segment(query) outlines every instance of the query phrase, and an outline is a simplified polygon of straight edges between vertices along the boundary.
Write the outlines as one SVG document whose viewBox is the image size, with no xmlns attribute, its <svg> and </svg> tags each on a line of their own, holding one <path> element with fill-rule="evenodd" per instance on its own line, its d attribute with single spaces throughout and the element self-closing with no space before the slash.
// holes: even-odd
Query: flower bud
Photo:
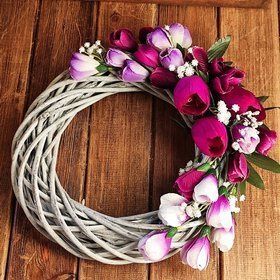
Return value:
<svg viewBox="0 0 280 280">
<path fill-rule="evenodd" d="M 120 29 L 116 31 L 111 33 L 109 38 L 110 44 L 112 47 L 125 51 L 132 51 L 136 50 L 137 46 L 137 44 L 136 40 L 133 35 L 131 31 L 127 29 Z"/>
<path fill-rule="evenodd" d="M 228 169 L 228 176 L 227 180 L 230 182 L 235 183 L 239 183 L 247 179 L 249 174 L 249 169 L 248 169 L 246 157 L 244 155 L 237 152 L 234 155 L 229 158 Z"/>
<path fill-rule="evenodd" d="M 136 59 L 136 60 L 145 65 L 150 67 L 155 68 L 159 65 L 159 55 L 157 51 L 152 47 L 149 45 L 139 45 L 137 51 L 133 54 Z"/>
<path fill-rule="evenodd" d="M 178 44 L 183 48 L 188 48 L 190 47 L 192 43 L 192 39 L 189 31 L 188 28 L 185 27 L 179 23 L 174 23 L 169 26 L 169 31 L 173 45 L 173 46 L 177 47 L 177 43 Z"/>
<path fill-rule="evenodd" d="M 124 64 L 124 68 L 122 70 L 120 74 L 122 80 L 126 82 L 142 82 L 149 76 L 149 72 L 142 66 L 138 63 L 132 60 L 126 60 Z"/>
<path fill-rule="evenodd" d="M 147 41 L 149 45 L 160 51 L 164 50 L 170 47 L 172 47 L 170 40 L 170 36 L 167 31 L 163 28 L 159 27 L 156 27 L 152 32 L 147 35 Z"/>
<path fill-rule="evenodd" d="M 162 67 L 158 67 L 151 73 L 150 78 L 151 84 L 159 88 L 163 88 L 166 89 L 170 88 L 174 88 L 178 81 L 178 80 L 174 72 L 171 72 L 167 69 Z"/>
<path fill-rule="evenodd" d="M 260 139 L 260 143 L 258 145 L 256 149 L 259 153 L 266 156 L 268 153 L 268 152 L 273 146 L 276 143 L 277 135 L 275 131 L 267 129 L 260 127 L 262 128 L 259 128 L 260 133 L 259 135 Z"/>
<path fill-rule="evenodd" d="M 184 63 L 182 52 L 179 49 L 175 48 L 168 48 L 168 49 L 161 51 L 159 55 L 160 61 L 163 67 L 167 68 L 168 69 L 170 65 L 172 65 L 176 67 L 183 65 Z"/>
<path fill-rule="evenodd" d="M 122 67 L 123 67 L 125 60 L 130 59 L 130 57 L 126 54 L 118 49 L 110 48 L 107 52 L 106 57 L 106 61 L 108 65 L 121 68 Z"/>
</svg>

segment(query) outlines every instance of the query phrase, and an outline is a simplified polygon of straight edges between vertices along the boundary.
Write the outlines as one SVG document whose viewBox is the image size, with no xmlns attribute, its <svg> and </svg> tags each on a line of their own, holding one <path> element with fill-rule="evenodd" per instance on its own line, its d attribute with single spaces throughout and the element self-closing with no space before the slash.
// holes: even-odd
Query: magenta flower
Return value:
<svg viewBox="0 0 280 280">
<path fill-rule="evenodd" d="M 249 154 L 253 153 L 256 149 L 257 146 L 260 142 L 259 134 L 257 130 L 255 128 L 249 127 L 239 124 L 237 124 L 237 125 L 233 127 L 232 132 L 233 137 L 236 143 L 237 143 L 238 149 L 237 149 L 240 153 Z"/>
<path fill-rule="evenodd" d="M 218 228 L 214 229 L 211 236 L 212 242 L 215 242 L 220 251 L 224 252 L 228 252 L 232 247 L 234 243 L 235 235 L 235 231 L 234 220 L 232 217 L 232 226 L 229 231 L 227 231 L 223 228 Z"/>
<path fill-rule="evenodd" d="M 150 67 L 155 68 L 159 65 L 159 54 L 154 48 L 149 45 L 139 45 L 137 51 L 133 54 L 136 59 L 136 60 L 145 65 Z"/>
<path fill-rule="evenodd" d="M 232 91 L 234 87 L 240 84 L 245 76 L 245 73 L 241 70 L 232 67 L 227 70 L 221 75 L 214 78 L 212 82 L 212 86 L 213 90 L 220 94 L 226 94 Z"/>
<path fill-rule="evenodd" d="M 229 232 L 233 225 L 233 222 L 230 208 L 230 204 L 228 198 L 223 195 L 219 197 L 217 201 L 212 203 L 210 207 L 208 209 L 206 215 L 206 220 L 208 225 L 217 228 L 224 228 L 227 232 L 228 230 Z"/>
<path fill-rule="evenodd" d="M 215 202 L 218 198 L 219 197 L 218 192 L 218 183 L 217 178 L 212 174 L 210 174 L 206 176 L 195 186 L 193 194 L 193 199 L 197 202 L 202 204 L 204 203 L 208 203 Z"/>
<path fill-rule="evenodd" d="M 160 201 L 161 201 L 158 213 L 159 218 L 161 219 L 162 223 L 168 226 L 177 227 L 181 225 L 188 220 L 188 216 L 185 211 L 186 205 L 187 207 L 186 200 L 184 197 L 174 193 L 168 193 L 162 196 L 161 195 Z"/>
<path fill-rule="evenodd" d="M 188 28 L 187 28 L 182 25 L 178 23 L 174 23 L 169 26 L 169 31 L 173 45 L 173 46 L 177 47 L 177 43 L 178 44 L 183 48 L 188 48 L 190 47 L 192 43 L 192 39 L 189 31 Z"/>
<path fill-rule="evenodd" d="M 121 68 L 122 67 L 123 67 L 125 60 L 130 59 L 130 57 L 126 54 L 118 49 L 110 48 L 107 52 L 106 57 L 106 61 L 108 65 Z"/>
<path fill-rule="evenodd" d="M 182 52 L 179 49 L 175 48 L 168 48 L 168 49 L 161 51 L 159 55 L 160 61 L 163 67 L 167 68 L 168 69 L 170 65 L 172 65 L 176 67 L 183 65 L 184 63 Z"/>
<path fill-rule="evenodd" d="M 255 112 L 256 111 L 260 111 L 260 114 L 256 117 L 258 121 L 264 120 L 266 116 L 265 111 L 263 107 L 259 101 L 252 92 L 248 91 L 241 87 L 236 86 L 233 89 L 230 93 L 226 94 L 220 95 L 221 100 L 223 100 L 226 104 L 228 108 L 230 108 L 234 105 L 237 104 L 240 108 L 237 114 L 241 114 L 246 112 L 249 111 Z M 237 116 L 235 112 L 230 112 L 232 113 L 232 117 L 233 117 Z"/>
<path fill-rule="evenodd" d="M 202 72 L 207 73 L 208 69 L 208 60 L 206 51 L 203 48 L 195 46 L 195 47 L 192 48 L 192 57 L 198 61 L 198 67 Z"/>
<path fill-rule="evenodd" d="M 138 249 L 140 253 L 141 253 L 145 260 L 151 261 L 153 262 L 162 260 L 169 252 L 171 244 L 172 238 L 168 238 L 166 237 L 167 233 L 167 231 L 163 231 L 161 232 L 153 232 L 145 236 L 139 241 L 138 245 Z"/>
<path fill-rule="evenodd" d="M 123 81 L 128 82 L 142 82 L 149 76 L 149 72 L 142 66 L 138 63 L 132 60 L 126 60 L 124 64 L 124 67 L 120 73 L 120 76 Z"/>
<path fill-rule="evenodd" d="M 98 73 L 97 67 L 101 64 L 100 63 L 94 59 L 86 55 L 77 52 L 72 55 L 72 57 L 70 63 L 70 69 L 69 69 L 71 77 L 76 80 L 81 80 Z"/>
<path fill-rule="evenodd" d="M 158 27 L 152 31 L 152 32 L 147 35 L 147 41 L 151 46 L 160 51 L 164 50 L 170 47 L 172 47 L 170 39 L 170 35 L 168 33 L 164 28 Z"/>
<path fill-rule="evenodd" d="M 216 58 L 211 62 L 209 66 L 209 70 L 210 74 L 216 76 L 220 75 L 226 71 L 226 70 L 230 69 L 230 66 L 224 63 L 224 59 L 221 57 L 217 57 L 219 58 Z"/>
<path fill-rule="evenodd" d="M 151 84 L 159 88 L 163 88 L 166 89 L 170 88 L 174 88 L 178 81 L 178 79 L 175 73 L 174 72 L 170 72 L 169 70 L 162 67 L 158 67 L 151 73 L 150 78 Z"/>
<path fill-rule="evenodd" d="M 259 128 L 260 133 L 259 135 L 260 139 L 260 143 L 258 145 L 256 149 L 259 153 L 266 156 L 275 143 L 276 143 L 277 135 L 275 131 L 263 128 Z"/>
<path fill-rule="evenodd" d="M 120 29 L 116 31 L 111 33 L 109 39 L 110 45 L 115 48 L 125 51 L 132 51 L 136 50 L 137 46 L 137 44 L 136 40 L 133 35 L 131 31 L 127 29 Z"/>
<path fill-rule="evenodd" d="M 182 113 L 188 115 L 192 115 L 197 116 L 201 115 L 209 108 L 210 102 L 210 94 L 209 89 L 207 85 L 201 77 L 197 76 L 192 76 L 190 77 L 185 77 L 181 79 L 177 84 L 174 91 L 174 103 L 178 110 Z"/>
<path fill-rule="evenodd" d="M 183 263 L 188 265 L 195 269 L 199 269 L 200 271 L 204 269 L 208 266 L 210 255 L 210 242 L 207 236 L 203 236 L 205 237 L 194 238 L 188 241 L 187 242 L 183 247 L 180 253 L 181 259 Z"/>
<path fill-rule="evenodd" d="M 179 177 L 177 179 L 174 186 L 177 191 L 186 198 L 186 202 L 190 202 L 192 200 L 193 192 L 195 187 L 202 179 L 205 174 L 205 172 L 196 170 L 197 169 L 193 168 Z"/>
<path fill-rule="evenodd" d="M 139 34 L 139 40 L 142 44 L 146 44 L 147 42 L 147 35 L 153 31 L 155 29 L 152 27 L 144 27 L 140 29 Z"/>
<path fill-rule="evenodd" d="M 246 158 L 243 154 L 236 152 L 234 155 L 229 158 L 228 169 L 228 175 L 227 180 L 230 182 L 234 183 L 238 183 L 243 181 L 247 179 L 249 174 L 249 171 Z"/>
<path fill-rule="evenodd" d="M 192 136 L 195 143 L 202 153 L 209 156 L 214 157 L 218 157 L 222 156 L 225 152 L 227 148 L 228 142 L 228 138 L 227 131 L 224 125 L 220 122 L 213 116 L 207 117 L 197 120 L 194 124 L 192 128 Z"/>
</svg>

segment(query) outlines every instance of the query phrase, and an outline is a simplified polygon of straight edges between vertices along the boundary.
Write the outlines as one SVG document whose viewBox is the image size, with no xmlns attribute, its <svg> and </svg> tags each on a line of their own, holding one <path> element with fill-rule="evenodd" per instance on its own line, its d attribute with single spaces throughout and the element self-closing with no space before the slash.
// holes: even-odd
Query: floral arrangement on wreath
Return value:
<svg viewBox="0 0 280 280">
<path fill-rule="evenodd" d="M 179 176 L 173 185 L 178 193 L 167 193 L 161 197 L 158 218 L 167 229 L 152 232 L 140 240 L 138 248 L 143 257 L 150 261 L 160 261 L 169 253 L 173 236 L 184 230 L 185 222 L 203 218 L 205 223 L 182 248 L 181 253 L 182 262 L 202 271 L 209 264 L 210 241 L 215 242 L 218 248 L 223 252 L 229 251 L 233 245 L 235 234 L 235 214 L 241 210 L 236 205 L 237 201 L 244 201 L 246 181 L 260 189 L 264 188 L 263 181 L 253 167 L 252 163 L 264 169 L 279 173 L 279 164 L 267 156 L 268 152 L 276 142 L 276 132 L 265 126 L 266 110 L 274 108 L 264 108 L 263 104 L 269 96 L 257 97 L 241 84 L 245 76 L 245 72 L 233 66 L 231 61 L 224 61 L 223 55 L 230 44 L 230 35 L 215 42 L 207 52 L 201 47 L 192 45 L 192 40 L 189 30 L 178 22 L 169 26 L 152 28 L 147 26 L 139 31 L 139 44 L 129 29 L 121 29 L 111 33 L 109 39 L 111 47 L 106 51 L 99 40 L 92 45 L 88 42 L 73 54 L 70 64 L 70 73 L 73 79 L 80 80 L 92 75 L 113 73 L 127 83 L 146 82 L 173 95 L 174 104 L 180 113 L 188 119 L 191 124 L 191 133 L 195 144 L 201 154 L 179 171 Z"/>
</svg>

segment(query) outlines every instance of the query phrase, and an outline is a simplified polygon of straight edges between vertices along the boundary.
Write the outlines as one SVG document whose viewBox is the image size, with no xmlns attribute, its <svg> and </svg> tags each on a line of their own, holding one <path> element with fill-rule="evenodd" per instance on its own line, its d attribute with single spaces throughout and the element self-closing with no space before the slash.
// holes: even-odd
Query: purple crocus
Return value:
<svg viewBox="0 0 280 280">
<path fill-rule="evenodd" d="M 175 48 L 169 48 L 167 49 L 162 51 L 159 55 L 160 61 L 163 67 L 167 68 L 168 69 L 170 65 L 172 65 L 176 67 L 178 67 L 184 64 L 184 61 L 182 53 L 179 49 Z"/>
<path fill-rule="evenodd" d="M 106 57 L 106 61 L 108 65 L 121 68 L 122 67 L 123 67 L 125 60 L 130 59 L 128 55 L 125 53 L 117 49 L 111 48 L 107 51 Z"/>
<path fill-rule="evenodd" d="M 175 73 L 168 70 L 168 69 L 161 67 L 157 67 L 151 74 L 149 78 L 150 78 L 151 84 L 159 88 L 169 89 L 170 88 L 174 88 L 176 85 L 178 81 L 178 79 Z"/>
<path fill-rule="evenodd" d="M 140 253 L 141 253 L 145 260 L 151 261 L 153 262 L 162 260 L 169 252 L 171 244 L 172 238 L 167 238 L 167 231 L 162 231 L 160 232 L 153 232 L 145 236 L 139 241 L 138 245 L 138 249 Z"/>
<path fill-rule="evenodd" d="M 212 203 L 210 207 L 208 209 L 206 215 L 206 220 L 208 225 L 217 228 L 223 228 L 227 231 L 229 231 L 233 225 L 232 217 L 230 208 L 230 204 L 228 198 L 223 195 L 219 197 L 217 201 Z"/>
<path fill-rule="evenodd" d="M 172 46 L 169 33 L 165 29 L 161 27 L 157 27 L 152 32 L 147 35 L 147 43 L 156 49 L 160 51 L 164 50 Z"/>
<path fill-rule="evenodd" d="M 121 79 L 126 82 L 143 82 L 149 75 L 149 73 L 145 68 L 135 61 L 129 59 L 125 61 L 124 66 L 120 74 Z"/>
<path fill-rule="evenodd" d="M 69 69 L 71 77 L 76 80 L 81 80 L 98 73 L 97 67 L 101 64 L 100 63 L 94 59 L 86 55 L 77 52 L 72 55 L 72 57 L 70 63 L 70 69 Z"/>
<path fill-rule="evenodd" d="M 277 137 L 277 133 L 275 131 L 264 128 L 260 127 L 262 128 L 259 128 L 260 133 L 259 135 L 260 139 L 260 143 L 258 145 L 256 149 L 259 153 L 266 156 L 270 150 L 276 142 Z"/>
<path fill-rule="evenodd" d="M 208 266 L 209 262 L 210 254 L 210 242 L 207 236 L 203 236 L 205 237 L 198 237 L 189 240 L 183 247 L 180 253 L 181 259 L 183 263 L 188 265 L 195 269 L 199 269 L 200 271 L 204 269 Z"/>
<path fill-rule="evenodd" d="M 228 181 L 234 183 L 238 183 L 243 181 L 247 179 L 249 174 L 249 171 L 246 158 L 243 154 L 236 152 L 234 155 L 229 158 L 228 169 L 228 178 L 227 176 Z"/>
<path fill-rule="evenodd" d="M 259 134 L 257 130 L 254 128 L 246 126 L 239 124 L 237 124 L 237 125 L 233 127 L 232 132 L 233 137 L 235 141 L 235 146 L 237 146 L 236 151 L 237 149 L 240 153 L 249 154 L 253 153 L 260 142 Z"/>
<path fill-rule="evenodd" d="M 132 51 L 136 50 L 137 46 L 137 42 L 132 33 L 129 29 L 120 29 L 111 33 L 109 38 L 110 44 L 112 47 L 125 51 Z"/>
<path fill-rule="evenodd" d="M 133 54 L 136 60 L 145 65 L 150 67 L 155 68 L 159 65 L 159 52 L 149 45 L 139 45 L 137 51 Z"/>
<path fill-rule="evenodd" d="M 174 23 L 169 26 L 169 31 L 173 45 L 174 46 L 176 47 L 178 43 L 182 48 L 188 48 L 190 47 L 192 43 L 192 39 L 189 31 L 188 28 L 184 27 L 182 24 L 178 23 Z"/>
</svg>

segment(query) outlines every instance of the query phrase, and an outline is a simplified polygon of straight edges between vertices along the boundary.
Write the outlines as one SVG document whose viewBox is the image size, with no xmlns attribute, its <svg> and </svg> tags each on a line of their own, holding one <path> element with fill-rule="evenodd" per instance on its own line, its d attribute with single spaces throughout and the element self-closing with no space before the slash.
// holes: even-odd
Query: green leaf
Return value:
<svg viewBox="0 0 280 280">
<path fill-rule="evenodd" d="M 211 231 L 210 227 L 205 225 L 206 226 L 203 226 L 202 230 L 201 228 L 200 237 L 202 237 L 206 236 L 210 237 Z"/>
<path fill-rule="evenodd" d="M 239 186 L 239 190 L 241 195 L 245 195 L 246 189 L 246 181 L 244 181 L 240 183 Z"/>
<path fill-rule="evenodd" d="M 218 190 L 218 192 L 220 196 L 224 195 L 228 196 L 228 191 L 226 187 L 225 186 L 221 186 Z"/>
<path fill-rule="evenodd" d="M 261 102 L 259 103 L 264 103 L 269 97 L 270 96 L 260 96 L 256 98 Z"/>
<path fill-rule="evenodd" d="M 252 165 L 248 163 L 249 173 L 250 171 L 249 176 L 247 180 L 247 182 L 260 189 L 264 189 L 264 183 L 261 177 L 260 176 L 252 166 Z"/>
<path fill-rule="evenodd" d="M 209 49 L 207 52 L 208 60 L 210 62 L 212 62 L 215 58 L 220 57 L 222 57 L 226 51 L 230 43 L 231 39 L 232 38 L 228 35 L 224 37 L 215 42 Z"/>
<path fill-rule="evenodd" d="M 181 45 L 177 43 L 176 46 L 176 48 L 180 50 L 183 55 L 184 58 L 185 54 L 185 51 Z"/>
<path fill-rule="evenodd" d="M 215 169 L 211 168 L 205 173 L 208 175 L 213 174 L 211 175 L 217 176 L 217 173 Z"/>
<path fill-rule="evenodd" d="M 209 83 L 209 76 L 205 74 L 205 73 L 200 70 L 198 70 L 198 73 L 201 78 L 207 83 Z"/>
<path fill-rule="evenodd" d="M 211 166 L 209 163 L 205 163 L 201 165 L 197 168 L 197 171 L 207 172 L 209 170 Z"/>
<path fill-rule="evenodd" d="M 175 235 L 177 232 L 177 228 L 176 227 L 172 227 L 168 229 L 168 232 L 166 236 L 168 238 L 172 238 L 174 235 L 175 237 Z"/>
<path fill-rule="evenodd" d="M 108 67 L 105 65 L 104 64 L 100 64 L 100 65 L 96 67 L 97 71 L 101 73 L 107 72 L 108 71 Z"/>
<path fill-rule="evenodd" d="M 249 161 L 259 167 L 263 169 L 271 171 L 275 173 L 280 173 L 280 164 L 267 156 L 262 155 L 255 152 L 255 153 L 246 156 Z"/>
</svg>

